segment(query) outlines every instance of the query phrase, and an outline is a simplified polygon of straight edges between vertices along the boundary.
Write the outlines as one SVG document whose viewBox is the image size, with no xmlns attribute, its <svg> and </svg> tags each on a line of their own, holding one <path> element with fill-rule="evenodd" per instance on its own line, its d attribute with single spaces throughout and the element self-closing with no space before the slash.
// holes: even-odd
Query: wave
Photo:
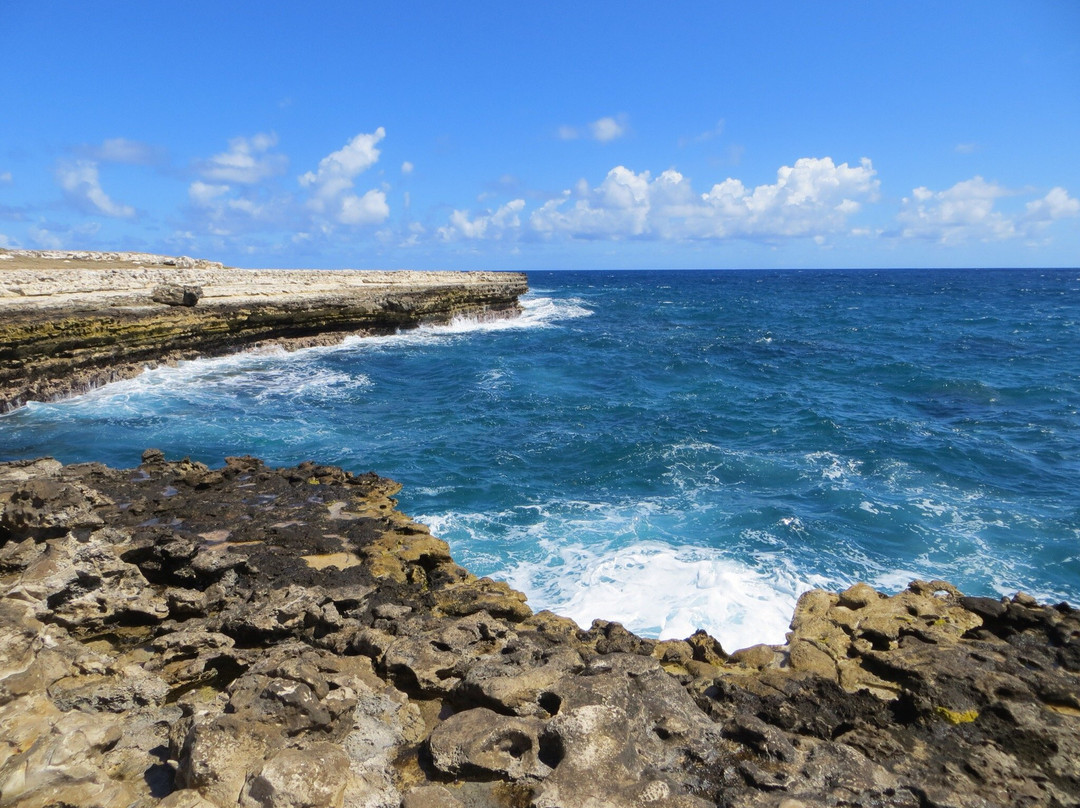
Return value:
<svg viewBox="0 0 1080 808">
<path fill-rule="evenodd" d="M 631 540 L 628 544 L 608 537 L 625 536 L 628 531 L 640 530 L 650 516 L 648 503 L 640 503 L 631 515 L 605 504 L 564 502 L 554 506 L 532 506 L 499 513 L 444 513 L 417 517 L 437 534 L 451 541 L 454 556 L 470 570 L 502 579 L 526 594 L 533 610 L 547 609 L 570 618 L 585 629 L 596 619 L 617 621 L 641 636 L 663 639 L 682 639 L 703 628 L 716 638 L 730 651 L 759 643 L 783 644 L 798 596 L 812 587 L 836 585 L 834 581 L 796 571 L 783 553 L 758 553 L 751 564 L 717 548 L 670 544 L 660 540 Z M 515 525 L 499 542 L 491 539 L 510 523 Z"/>
<path fill-rule="evenodd" d="M 350 335 L 338 344 L 307 347 L 290 351 L 278 346 L 269 346 L 226 356 L 188 360 L 148 369 L 136 377 L 107 384 L 65 401 L 48 403 L 32 402 L 29 409 L 58 407 L 79 409 L 106 406 L 119 412 L 128 407 L 144 409 L 144 405 L 134 406 L 142 396 L 171 396 L 188 387 L 197 391 L 199 396 L 232 395 L 262 402 L 284 399 L 330 403 L 372 386 L 370 379 L 362 373 L 350 373 L 322 367 L 310 360 L 368 350 L 429 345 L 471 334 L 510 330 L 552 327 L 563 321 L 591 315 L 592 311 L 582 305 L 582 300 L 531 296 L 527 294 L 521 300 L 523 311 L 518 317 L 499 319 L 463 316 L 443 325 L 425 325 L 390 335 L 369 337 Z"/>
<path fill-rule="evenodd" d="M 684 638 L 704 628 L 730 651 L 763 642 L 772 644 L 783 643 L 799 594 L 816 584 L 793 573 L 777 556 L 771 569 L 765 572 L 711 550 L 653 542 L 638 543 L 612 551 L 603 551 L 592 545 L 543 543 L 549 557 L 542 562 L 520 562 L 505 571 L 503 578 L 527 594 L 534 609 L 546 608 L 570 618 L 585 628 L 595 619 L 615 620 L 638 634 L 664 639 Z"/>
</svg>

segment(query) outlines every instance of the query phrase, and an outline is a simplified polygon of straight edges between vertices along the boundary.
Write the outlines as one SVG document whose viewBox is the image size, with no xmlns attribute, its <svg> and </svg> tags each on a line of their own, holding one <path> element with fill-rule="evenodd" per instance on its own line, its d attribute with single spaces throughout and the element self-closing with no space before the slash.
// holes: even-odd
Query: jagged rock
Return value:
<svg viewBox="0 0 1080 808">
<path fill-rule="evenodd" d="M 91 510 L 97 504 L 84 488 L 47 477 L 29 479 L 12 492 L 0 515 L 0 542 L 5 535 L 15 535 L 39 539 L 55 538 L 63 535 L 70 530 L 100 527 L 103 523 L 101 518 Z"/>
<path fill-rule="evenodd" d="M 406 794 L 402 802 L 402 808 L 464 808 L 463 803 L 444 787 L 439 785 L 428 785 L 415 788 Z"/>
<path fill-rule="evenodd" d="M 638 638 L 619 624 L 597 620 L 587 632 L 550 612 L 531 613 L 519 592 L 459 568 L 442 542 L 395 510 L 396 483 L 310 463 L 279 471 L 250 458 L 231 458 L 221 470 L 147 451 L 136 472 L 41 461 L 0 463 L 0 727 L 0 806 L 110 805 L 175 807 L 313 805 L 439 808 L 529 806 L 901 806 L 1074 805 L 1080 798 L 1080 615 L 1069 605 L 1045 606 L 1022 594 L 1008 599 L 967 598 L 943 581 L 917 582 L 891 597 L 859 584 L 839 594 L 813 591 L 799 599 L 787 644 L 726 652 L 706 633 L 664 642 Z"/>
<path fill-rule="evenodd" d="M 659 805 L 703 806 L 711 803 L 687 792 L 718 794 L 726 749 L 719 728 L 702 714 L 685 690 L 652 659 L 632 654 L 611 654 L 597 659 L 578 676 L 566 677 L 551 690 L 560 699 L 557 713 L 547 722 L 543 733 L 548 751 L 544 757 L 554 771 L 537 790 L 536 806 L 603 804 L 632 806 L 651 801 Z"/>
<path fill-rule="evenodd" d="M 349 760 L 339 746 L 323 742 L 314 744 L 302 750 L 289 748 L 279 750 L 263 764 L 258 773 L 249 778 L 238 802 L 242 808 L 327 808 L 341 805 L 349 776 Z"/>
<path fill-rule="evenodd" d="M 137 566 L 121 561 L 114 547 L 125 542 L 127 534 L 113 528 L 104 528 L 89 535 L 85 542 L 52 539 L 47 542 L 45 551 L 27 566 L 12 589 L 11 596 L 36 603 L 39 616 L 82 631 L 97 631 L 114 622 L 154 622 L 167 616 L 169 611 L 165 600 L 152 589 Z"/>
<path fill-rule="evenodd" d="M 452 716 L 438 726 L 429 739 L 428 744 L 434 765 L 441 771 L 450 775 L 492 775 L 514 779 L 542 779 L 553 771 L 544 758 L 554 763 L 553 757 L 542 749 L 540 736 L 545 724 L 538 719 L 504 716 L 482 707 L 465 711 Z"/>
</svg>

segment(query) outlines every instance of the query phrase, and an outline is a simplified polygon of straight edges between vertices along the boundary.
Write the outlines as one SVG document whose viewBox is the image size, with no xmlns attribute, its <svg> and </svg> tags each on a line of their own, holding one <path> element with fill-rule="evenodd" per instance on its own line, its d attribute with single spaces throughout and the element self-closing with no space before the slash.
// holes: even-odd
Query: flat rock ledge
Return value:
<svg viewBox="0 0 1080 808">
<path fill-rule="evenodd" d="M 527 292 L 527 277 L 522 273 L 329 270 L 234 270 L 203 260 L 136 253 L 104 253 L 0 250 L 0 413 L 34 400 L 55 400 L 137 374 L 150 365 L 276 345 L 291 348 L 338 342 L 349 334 L 387 334 L 425 324 L 445 324 L 456 317 L 497 318 L 520 314 L 519 296 Z"/>
<path fill-rule="evenodd" d="M 165 806 L 482 808 L 488 806 L 712 806 L 1074 806 L 1080 803 L 1080 613 L 1067 605 L 1041 605 L 1023 594 L 1001 600 L 965 597 L 946 582 L 918 582 L 890 597 L 861 583 L 839 594 L 813 590 L 800 598 L 786 645 L 745 648 L 730 655 L 704 631 L 680 641 L 643 640 L 616 623 L 597 621 L 587 631 L 550 612 L 531 612 L 522 595 L 503 583 L 473 576 L 453 561 L 446 544 L 396 509 L 394 482 L 311 463 L 277 470 L 251 457 L 230 458 L 219 470 L 148 449 L 137 469 L 117 470 L 94 464 L 64 466 L 52 459 L 0 463 L 0 806 Z"/>
</svg>

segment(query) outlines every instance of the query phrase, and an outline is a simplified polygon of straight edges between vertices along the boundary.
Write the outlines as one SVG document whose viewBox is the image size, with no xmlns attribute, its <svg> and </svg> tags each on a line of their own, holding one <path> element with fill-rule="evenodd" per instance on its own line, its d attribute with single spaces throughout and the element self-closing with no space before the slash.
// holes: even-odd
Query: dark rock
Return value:
<svg viewBox="0 0 1080 808">
<path fill-rule="evenodd" d="M 170 306 L 194 307 L 202 297 L 204 293 L 203 288 L 199 286 L 187 285 L 165 284 L 154 288 L 151 293 L 151 299 L 156 302 Z"/>
</svg>

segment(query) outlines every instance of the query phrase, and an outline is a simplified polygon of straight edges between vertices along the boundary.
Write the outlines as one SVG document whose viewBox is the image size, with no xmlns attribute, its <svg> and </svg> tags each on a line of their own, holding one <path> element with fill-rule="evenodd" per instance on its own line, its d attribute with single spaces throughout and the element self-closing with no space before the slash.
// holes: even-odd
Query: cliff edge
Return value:
<svg viewBox="0 0 1080 808">
<path fill-rule="evenodd" d="M 338 341 L 348 334 L 385 334 L 427 323 L 446 323 L 456 316 L 507 317 L 520 312 L 518 297 L 527 291 L 527 278 L 521 273 L 328 270 L 234 270 L 206 260 L 135 253 L 0 250 L 0 413 L 34 400 L 50 400 L 81 392 L 104 383 L 136 375 L 148 365 L 233 352 L 273 344 L 295 347 Z"/>
<path fill-rule="evenodd" d="M 453 561 L 446 544 L 396 509 L 395 482 L 308 463 L 278 470 L 245 456 L 216 469 L 149 450 L 137 469 L 117 470 L 94 464 L 66 466 L 48 458 L 0 465 L 0 806 L 337 807 L 465 808 L 587 806 L 694 808 L 709 806 L 979 806 L 1063 806 L 1080 804 L 1080 613 L 1066 605 L 1046 606 L 1022 595 L 1000 600 L 965 597 L 946 582 L 917 582 L 891 598 L 861 583 L 839 594 L 813 590 L 800 599 L 786 644 L 727 652 L 704 631 L 680 641 L 643 640 L 615 623 L 596 621 L 588 631 L 549 612 L 532 613 L 522 595 L 503 583 L 473 576 Z"/>
</svg>

